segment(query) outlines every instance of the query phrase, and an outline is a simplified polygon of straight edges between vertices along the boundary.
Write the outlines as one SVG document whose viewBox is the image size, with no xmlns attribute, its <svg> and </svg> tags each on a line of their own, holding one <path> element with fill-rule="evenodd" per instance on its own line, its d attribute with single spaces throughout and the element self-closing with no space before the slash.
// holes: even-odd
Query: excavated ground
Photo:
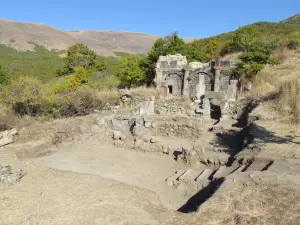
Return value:
<svg viewBox="0 0 300 225">
<path fill-rule="evenodd" d="M 300 173 L 298 136 L 294 133 L 293 137 L 272 132 L 272 121 L 256 121 L 252 124 L 237 124 L 250 120 L 222 121 L 217 124 L 211 123 L 203 125 L 205 132 L 195 124 L 197 120 L 178 117 L 168 117 L 167 121 L 156 118 L 156 127 L 146 130 L 147 140 L 154 132 L 158 133 L 155 143 L 146 142 L 147 149 L 135 147 L 135 140 L 130 135 L 123 141 L 112 140 L 112 130 L 108 129 L 105 133 L 89 135 L 77 133 L 73 127 L 87 121 L 93 121 L 93 115 L 84 118 L 55 121 L 51 124 L 40 124 L 20 132 L 20 139 L 14 143 L 0 149 L 0 163 L 4 162 L 26 170 L 27 174 L 20 183 L 13 186 L 0 186 L 1 195 L 0 200 L 0 224 L 165 224 L 296 224 L 299 219 Z M 36 134 L 36 140 L 26 140 L 25 133 Z M 169 154 L 163 154 L 164 149 L 170 149 Z M 255 107 L 250 107 L 245 115 L 252 111 Z M 182 129 L 190 129 L 185 132 L 178 132 Z M 199 135 L 196 140 L 190 137 Z M 199 142 L 203 148 L 198 149 Z M 189 119 L 191 124 L 185 125 Z M 284 155 L 284 149 L 289 153 Z"/>
</svg>

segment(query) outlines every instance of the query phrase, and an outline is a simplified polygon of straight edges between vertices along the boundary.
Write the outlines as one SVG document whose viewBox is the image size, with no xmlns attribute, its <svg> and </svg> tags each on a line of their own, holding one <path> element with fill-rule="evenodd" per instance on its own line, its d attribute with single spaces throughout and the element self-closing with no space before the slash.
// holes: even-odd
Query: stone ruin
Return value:
<svg viewBox="0 0 300 225">
<path fill-rule="evenodd" d="M 237 98 L 238 80 L 235 79 L 232 72 L 232 66 L 230 61 L 224 61 L 216 60 L 208 63 L 194 62 L 188 63 L 186 57 L 179 54 L 175 55 L 160 56 L 156 66 L 156 75 L 154 81 L 161 97 L 180 96 L 187 97 L 196 102 L 200 105 L 194 110 L 205 119 L 209 119 L 211 111 L 211 100 L 215 99 L 219 102 L 221 113 L 222 115 L 226 116 L 229 102 L 235 102 Z"/>
<path fill-rule="evenodd" d="M 232 67 L 230 61 L 220 61 L 218 60 L 207 63 L 195 62 L 188 63 L 186 57 L 179 54 L 175 55 L 160 56 L 156 66 L 156 75 L 154 81 L 162 96 L 176 95 L 189 97 L 193 100 L 200 99 L 207 91 L 211 92 L 212 91 L 224 96 L 224 98 L 230 101 L 235 101 L 237 93 L 237 81 L 230 70 Z"/>
</svg>

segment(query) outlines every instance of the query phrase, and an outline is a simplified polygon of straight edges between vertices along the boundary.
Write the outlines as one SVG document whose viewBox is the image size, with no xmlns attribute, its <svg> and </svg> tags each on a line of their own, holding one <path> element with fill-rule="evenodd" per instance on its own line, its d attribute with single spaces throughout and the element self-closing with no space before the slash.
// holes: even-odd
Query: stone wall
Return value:
<svg viewBox="0 0 300 225">
<path fill-rule="evenodd" d="M 220 91 L 226 93 L 227 93 L 229 84 L 230 84 L 230 81 L 232 72 L 230 71 L 221 71 L 221 78 Z"/>
<path fill-rule="evenodd" d="M 191 77 L 190 76 L 189 85 L 189 95 L 191 99 L 194 99 L 196 96 L 196 86 L 198 85 L 199 81 L 199 76 L 204 76 L 205 78 L 205 82 L 206 90 L 211 91 L 213 87 L 213 84 L 211 79 L 208 75 L 202 74 L 196 74 Z M 199 97 L 198 95 L 197 97 Z"/>
</svg>

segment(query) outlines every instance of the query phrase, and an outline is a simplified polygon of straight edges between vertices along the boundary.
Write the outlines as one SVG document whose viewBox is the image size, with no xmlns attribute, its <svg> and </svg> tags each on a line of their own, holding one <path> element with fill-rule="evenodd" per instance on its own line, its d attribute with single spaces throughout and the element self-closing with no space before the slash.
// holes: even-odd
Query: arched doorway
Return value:
<svg viewBox="0 0 300 225">
<path fill-rule="evenodd" d="M 191 99 L 198 99 L 203 95 L 205 94 L 205 91 L 212 91 L 214 82 L 212 74 L 202 70 L 197 70 L 192 73 L 191 74 L 189 78 L 189 85 L 190 95 Z"/>
<path fill-rule="evenodd" d="M 168 94 L 175 95 L 182 95 L 183 83 L 183 77 L 182 73 L 172 72 L 170 73 L 168 73 L 164 80 L 165 80 L 165 86 L 168 90 Z"/>
</svg>

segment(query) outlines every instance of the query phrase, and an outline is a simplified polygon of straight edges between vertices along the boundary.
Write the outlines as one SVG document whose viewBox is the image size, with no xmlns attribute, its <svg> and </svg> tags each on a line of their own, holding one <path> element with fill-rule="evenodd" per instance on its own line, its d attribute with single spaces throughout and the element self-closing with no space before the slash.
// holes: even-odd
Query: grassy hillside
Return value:
<svg viewBox="0 0 300 225">
<path fill-rule="evenodd" d="M 1 44 L 0 45 L 0 63 L 9 76 L 14 77 L 28 75 L 37 77 L 43 81 L 47 81 L 52 79 L 56 77 L 56 70 L 63 66 L 63 58 L 59 56 L 65 52 L 55 50 L 49 51 L 44 47 L 37 44 L 31 43 L 35 45 L 34 51 L 19 51 L 11 47 Z M 107 67 L 106 74 L 114 74 L 118 66 L 118 57 L 110 57 L 98 56 L 106 62 Z M 118 55 L 123 56 L 128 55 L 128 53 L 119 52 Z"/>
<path fill-rule="evenodd" d="M 258 22 L 250 25 L 244 26 L 246 27 L 250 27 L 256 30 L 258 30 L 258 38 L 261 39 L 266 40 L 270 40 L 270 38 L 278 39 L 280 41 L 285 41 L 292 37 L 293 36 L 299 34 L 300 30 L 300 22 L 298 23 L 291 23 L 287 22 L 281 23 L 267 22 Z M 234 32 L 227 32 L 229 33 L 225 33 L 218 35 L 221 45 L 223 46 L 228 43 L 232 39 Z M 295 18 L 299 20 L 300 20 L 300 18 L 300 17 Z"/>
<path fill-rule="evenodd" d="M 297 14 L 283 21 L 282 22 L 282 23 L 295 24 L 300 24 L 300 13 L 298 14 Z"/>
<path fill-rule="evenodd" d="M 0 44 L 0 63 L 8 73 L 10 76 L 29 75 L 36 76 L 43 80 L 47 80 L 53 78 L 55 75 L 55 71 L 63 65 L 63 60 L 59 56 L 62 52 L 53 51 L 49 51 L 42 46 L 36 44 L 34 51 L 19 51 L 12 48 L 8 46 Z"/>
</svg>

